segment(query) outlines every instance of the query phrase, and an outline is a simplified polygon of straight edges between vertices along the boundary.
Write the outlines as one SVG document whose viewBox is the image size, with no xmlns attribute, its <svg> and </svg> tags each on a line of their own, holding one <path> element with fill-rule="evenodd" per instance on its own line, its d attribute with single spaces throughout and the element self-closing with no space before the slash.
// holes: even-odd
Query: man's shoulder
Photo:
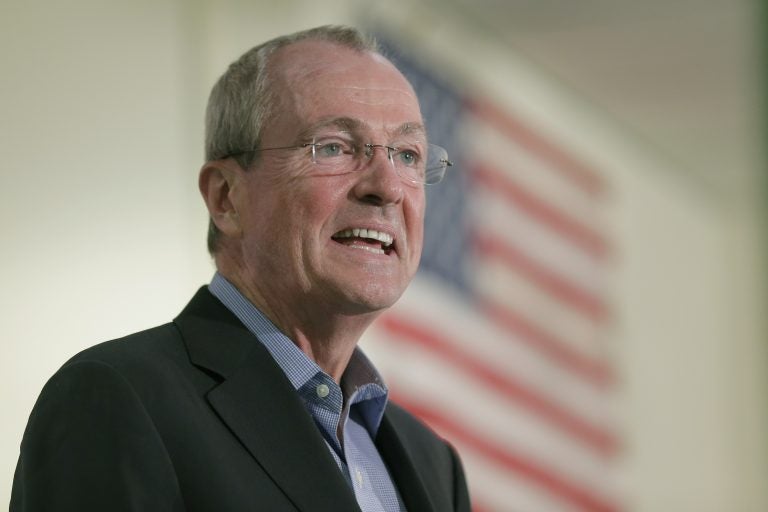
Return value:
<svg viewBox="0 0 768 512">
<path fill-rule="evenodd" d="M 110 365 L 121 366 L 142 361 L 155 359 L 159 356 L 177 354 L 183 349 L 179 332 L 173 323 L 168 323 L 141 331 L 119 338 L 99 343 L 83 350 L 65 362 L 64 367 L 82 362 L 100 362 Z"/>
<path fill-rule="evenodd" d="M 96 368 L 100 368 L 138 388 L 168 380 L 178 367 L 189 365 L 188 358 L 183 340 L 176 326 L 172 322 L 131 334 L 124 337 L 96 344 L 79 352 L 63 364 L 57 374 L 88 375 Z"/>
</svg>

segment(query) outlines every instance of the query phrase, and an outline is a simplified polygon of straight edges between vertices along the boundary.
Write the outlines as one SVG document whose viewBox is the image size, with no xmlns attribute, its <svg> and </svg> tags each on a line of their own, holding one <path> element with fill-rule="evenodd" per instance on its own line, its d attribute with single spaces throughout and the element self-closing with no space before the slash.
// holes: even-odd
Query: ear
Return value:
<svg viewBox="0 0 768 512">
<path fill-rule="evenodd" d="M 242 172 L 233 165 L 228 165 L 228 162 L 219 160 L 206 163 L 201 169 L 198 182 L 199 189 L 206 204 L 211 219 L 221 232 L 229 236 L 238 236 L 241 231 L 240 220 L 234 199 L 237 186 L 239 180 L 238 171 Z"/>
</svg>

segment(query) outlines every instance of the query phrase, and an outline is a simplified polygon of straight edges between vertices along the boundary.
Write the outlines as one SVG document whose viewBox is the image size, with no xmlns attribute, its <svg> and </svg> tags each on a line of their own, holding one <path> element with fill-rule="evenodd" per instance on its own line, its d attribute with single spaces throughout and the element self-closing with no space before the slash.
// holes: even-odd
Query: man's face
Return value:
<svg viewBox="0 0 768 512">
<path fill-rule="evenodd" d="M 242 185 L 233 196 L 241 225 L 242 258 L 248 286 L 255 285 L 266 300 L 280 308 L 300 307 L 308 303 L 342 314 L 369 312 L 390 306 L 399 298 L 417 269 L 422 247 L 425 200 L 423 186 L 402 181 L 387 159 L 385 150 L 378 149 L 359 171 L 325 174 L 311 161 L 309 148 L 260 152 L 252 168 L 241 174 Z M 278 107 L 262 129 L 262 148 L 300 145 L 330 132 L 338 132 L 365 143 L 394 145 L 404 136 L 425 140 L 417 98 L 407 80 L 387 61 L 378 55 L 355 52 L 327 42 L 303 41 L 278 50 L 270 65 Z M 390 246 L 371 238 L 374 234 L 342 237 L 357 229 L 373 230 L 393 238 Z"/>
</svg>

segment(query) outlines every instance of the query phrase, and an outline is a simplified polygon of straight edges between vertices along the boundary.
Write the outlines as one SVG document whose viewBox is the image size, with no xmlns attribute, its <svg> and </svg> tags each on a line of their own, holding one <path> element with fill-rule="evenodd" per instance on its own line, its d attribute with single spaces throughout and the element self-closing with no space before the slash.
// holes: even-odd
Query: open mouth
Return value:
<svg viewBox="0 0 768 512">
<path fill-rule="evenodd" d="M 347 246 L 369 251 L 375 254 L 390 255 L 394 249 L 394 237 L 388 233 L 371 229 L 361 228 L 350 228 L 338 232 L 332 236 L 333 240 Z"/>
</svg>

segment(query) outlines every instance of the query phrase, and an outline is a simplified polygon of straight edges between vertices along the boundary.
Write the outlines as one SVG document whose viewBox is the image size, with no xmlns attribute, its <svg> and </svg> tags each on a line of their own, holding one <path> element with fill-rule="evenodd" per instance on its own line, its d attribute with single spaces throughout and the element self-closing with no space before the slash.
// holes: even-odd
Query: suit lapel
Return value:
<svg viewBox="0 0 768 512">
<path fill-rule="evenodd" d="M 228 427 L 300 511 L 359 511 L 354 495 L 338 468 L 317 428 L 291 384 L 263 346 L 227 309 L 204 288 L 200 290 L 187 307 L 175 321 L 182 333 L 193 363 L 222 377 L 223 381 L 207 394 L 208 401 Z"/>
<path fill-rule="evenodd" d="M 422 512 L 437 512 L 435 507 L 427 493 L 425 484 L 412 459 L 402 442 L 389 414 L 385 412 L 376 439 L 376 445 L 396 484 L 407 510 Z"/>
</svg>

